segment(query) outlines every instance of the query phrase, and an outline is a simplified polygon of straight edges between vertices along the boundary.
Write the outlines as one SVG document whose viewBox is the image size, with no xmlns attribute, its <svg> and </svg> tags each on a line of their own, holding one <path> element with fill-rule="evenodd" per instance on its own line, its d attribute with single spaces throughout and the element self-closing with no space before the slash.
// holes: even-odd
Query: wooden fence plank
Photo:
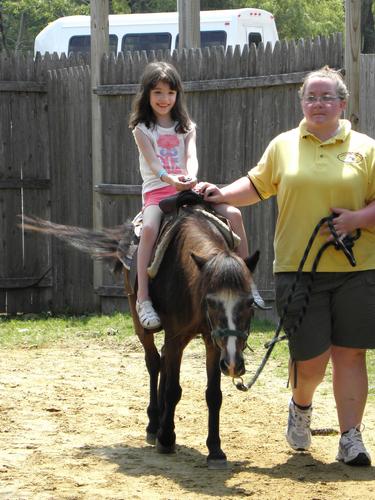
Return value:
<svg viewBox="0 0 375 500">
<path fill-rule="evenodd" d="M 375 92 L 375 54 L 362 54 L 360 59 L 361 75 L 361 81 L 359 93 L 360 95 L 360 103 L 359 101 L 360 109 L 360 130 L 367 134 L 375 139 L 375 126 L 374 115 L 375 111 L 373 108 Z"/>
</svg>

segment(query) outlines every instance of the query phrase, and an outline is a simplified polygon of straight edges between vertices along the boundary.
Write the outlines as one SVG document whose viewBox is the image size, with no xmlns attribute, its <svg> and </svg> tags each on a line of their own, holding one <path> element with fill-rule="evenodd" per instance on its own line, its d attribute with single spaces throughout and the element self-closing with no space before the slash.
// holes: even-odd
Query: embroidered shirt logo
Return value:
<svg viewBox="0 0 375 500">
<path fill-rule="evenodd" d="M 345 163 L 360 163 L 363 161 L 363 157 L 361 154 L 352 152 L 346 152 L 338 155 L 337 158 L 341 161 Z"/>
</svg>

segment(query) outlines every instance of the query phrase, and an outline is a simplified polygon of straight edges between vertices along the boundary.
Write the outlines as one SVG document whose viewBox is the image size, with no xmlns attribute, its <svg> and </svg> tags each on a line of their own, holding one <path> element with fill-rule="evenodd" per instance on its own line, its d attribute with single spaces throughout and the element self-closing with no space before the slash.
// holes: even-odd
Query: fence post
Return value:
<svg viewBox="0 0 375 500">
<path fill-rule="evenodd" d="M 102 121 L 100 97 L 92 91 L 101 83 L 101 62 L 104 55 L 109 53 L 109 28 L 108 23 L 109 5 L 108 0 L 92 0 L 90 8 L 91 16 L 91 94 L 92 116 L 92 172 L 93 194 L 93 225 L 94 229 L 98 229 L 102 227 L 102 218 L 103 220 L 101 195 L 95 191 L 95 186 L 103 182 L 103 162 L 102 153 L 103 149 L 102 138 Z M 102 283 L 102 274 L 103 268 L 102 264 L 98 262 L 94 262 L 93 273 L 93 279 L 94 289 L 97 289 Z"/>
<path fill-rule="evenodd" d="M 351 122 L 353 129 L 357 129 L 359 125 L 359 115 L 360 63 L 361 37 L 361 1 L 355 0 L 345 0 L 345 23 L 346 27 L 345 48 L 345 78 L 350 94 L 346 111 L 346 116 Z"/>
<path fill-rule="evenodd" d="M 200 0 L 178 0 L 179 37 L 179 49 L 188 48 L 195 48 L 200 47 Z"/>
</svg>

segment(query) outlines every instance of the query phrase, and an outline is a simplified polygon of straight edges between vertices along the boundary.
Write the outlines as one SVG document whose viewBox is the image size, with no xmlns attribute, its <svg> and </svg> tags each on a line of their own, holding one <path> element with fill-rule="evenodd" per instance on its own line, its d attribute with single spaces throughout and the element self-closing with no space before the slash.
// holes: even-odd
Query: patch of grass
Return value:
<svg viewBox="0 0 375 500">
<path fill-rule="evenodd" d="M 63 340 L 75 339 L 73 337 L 94 338 L 105 338 L 109 336 L 119 341 L 134 334 L 133 324 L 130 314 L 117 313 L 112 315 L 85 315 L 73 316 L 69 315 L 55 316 L 48 314 L 24 314 L 13 317 L 0 316 L 0 347 L 34 346 L 39 347 Z M 254 321 L 251 328 L 251 342 L 260 347 L 273 336 L 274 326 L 271 322 L 261 321 Z M 156 338 L 162 338 L 162 334 L 158 334 Z"/>
<path fill-rule="evenodd" d="M 77 337 L 88 339 L 91 338 L 104 338 L 110 336 L 120 342 L 124 338 L 133 334 L 133 325 L 130 315 L 117 313 L 113 315 L 92 315 L 70 316 L 52 316 L 48 314 L 32 315 L 26 314 L 13 317 L 0 316 L 0 347 L 4 348 L 19 347 L 40 347 L 52 344 L 59 341 L 68 341 Z"/>
</svg>

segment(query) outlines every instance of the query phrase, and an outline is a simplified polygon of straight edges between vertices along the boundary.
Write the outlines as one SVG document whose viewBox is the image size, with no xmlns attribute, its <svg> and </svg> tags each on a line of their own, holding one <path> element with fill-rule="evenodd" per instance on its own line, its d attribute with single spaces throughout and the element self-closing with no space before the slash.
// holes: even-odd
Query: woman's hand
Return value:
<svg viewBox="0 0 375 500">
<path fill-rule="evenodd" d="M 195 190 L 199 193 L 203 195 L 205 201 L 212 203 L 222 203 L 223 201 L 223 195 L 220 189 L 214 184 L 213 184 L 206 182 L 200 182 L 195 188 Z"/>
<path fill-rule="evenodd" d="M 332 208 L 331 211 L 337 215 L 332 221 L 333 226 L 337 234 L 341 239 L 350 234 L 360 227 L 357 212 L 342 208 Z M 328 241 L 334 240 L 330 232 L 328 225 L 329 224 L 325 224 L 322 230 L 322 233 L 329 234 Z"/>
<path fill-rule="evenodd" d="M 353 232 L 360 227 L 359 220 L 358 222 L 357 212 L 342 208 L 332 208 L 332 212 L 339 215 L 333 219 L 333 225 L 335 229 L 339 236 L 347 235 Z"/>
</svg>

